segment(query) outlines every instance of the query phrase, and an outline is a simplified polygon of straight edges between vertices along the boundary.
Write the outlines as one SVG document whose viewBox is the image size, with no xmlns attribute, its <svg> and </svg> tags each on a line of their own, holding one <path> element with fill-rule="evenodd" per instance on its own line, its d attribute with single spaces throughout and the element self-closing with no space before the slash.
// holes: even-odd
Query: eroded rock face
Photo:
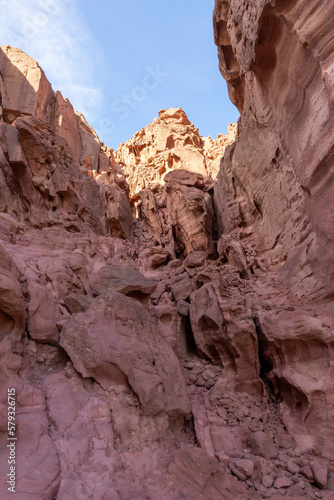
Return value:
<svg viewBox="0 0 334 500">
<path fill-rule="evenodd" d="M 260 369 L 258 359 L 258 341 L 254 325 L 250 313 L 244 306 L 242 295 L 238 297 L 238 291 L 230 289 L 229 298 L 219 291 L 220 287 L 224 288 L 224 276 L 217 276 L 216 280 L 204 285 L 191 295 L 190 315 L 194 337 L 197 347 L 213 364 L 222 365 L 222 377 L 217 383 L 213 391 L 222 394 L 227 390 L 236 390 L 242 392 L 252 392 L 261 394 L 263 390 L 262 383 L 259 377 Z"/>
<path fill-rule="evenodd" d="M 106 296 L 101 296 L 94 301 L 86 312 L 73 315 L 62 330 L 60 343 L 70 357 L 76 370 L 84 377 L 93 377 L 106 390 L 116 383 L 126 384 L 128 382 L 138 397 L 145 414 L 154 415 L 165 411 L 168 415 L 175 416 L 189 413 L 190 410 L 178 361 L 171 348 L 158 336 L 154 332 L 154 325 L 150 316 L 140 302 L 116 292 L 111 292 Z"/>
<path fill-rule="evenodd" d="M 185 256 L 193 251 L 205 251 L 211 255 L 214 253 L 212 229 L 213 227 L 213 212 L 211 196 L 206 192 L 195 187 L 185 185 L 176 178 L 173 183 L 173 177 L 169 177 L 164 190 L 166 194 L 166 207 L 168 215 L 168 222 L 173 229 L 174 241 L 178 246 L 179 254 L 182 250 Z"/>
<path fill-rule="evenodd" d="M 25 324 L 25 314 L 24 299 L 20 282 L 20 274 L 15 263 L 3 246 L 0 246 L 0 257 L 1 261 L 0 276 L 0 301 L 1 335 L 2 339 L 10 334 L 17 339 L 23 331 Z"/>
<path fill-rule="evenodd" d="M 217 181 L 214 195 L 219 234 L 226 238 L 233 237 L 252 249 L 259 264 L 268 270 L 254 287 L 258 297 L 251 300 L 259 335 L 264 374 L 281 400 L 285 424 L 304 447 L 313 440 L 325 453 L 332 455 L 329 449 L 333 442 L 333 403 L 327 381 L 331 379 L 333 367 L 331 359 L 334 319 L 333 298 L 333 225 L 332 208 L 333 190 L 332 159 L 334 147 L 333 124 L 333 41 L 331 35 L 334 6 L 300 0 L 295 2 L 265 0 L 257 2 L 216 0 L 214 14 L 215 41 L 217 45 L 221 72 L 227 81 L 231 98 L 241 112 L 237 140 L 225 155 Z"/>
<path fill-rule="evenodd" d="M 132 217 L 125 186 L 113 170 L 114 161 L 112 151 L 101 145 L 95 133 L 80 114 L 76 115 L 70 103 L 62 97 L 60 93 L 55 94 L 41 69 L 36 62 L 19 50 L 6 46 L 1 49 L 0 155 L 1 167 L 1 209 L 19 221 L 39 228 L 59 225 L 75 233 L 88 226 L 102 234 L 112 234 L 118 237 L 130 237 L 132 229 Z M 97 186 L 90 175 L 96 175 L 100 172 L 105 172 Z M 100 191 L 105 192 L 105 196 L 100 196 Z"/>
<path fill-rule="evenodd" d="M 130 297 L 134 298 L 143 303 L 147 302 L 151 293 L 156 289 L 156 283 L 152 280 L 146 278 L 141 273 L 130 267 L 126 266 L 118 266 L 114 265 L 101 268 L 97 274 L 92 274 L 90 280 L 90 287 L 94 295 L 106 294 L 112 292 L 118 292 Z"/>
<path fill-rule="evenodd" d="M 182 169 L 199 174 L 205 177 L 210 176 L 214 178 L 218 172 L 220 160 L 224 153 L 227 146 L 234 142 L 236 131 L 235 125 L 231 125 L 227 136 L 220 134 L 217 140 L 200 136 L 197 128 L 190 122 L 182 108 L 170 108 L 172 109 L 159 111 L 159 119 L 155 118 L 151 124 L 144 128 L 131 139 L 117 148 L 115 159 L 124 174 L 126 174 L 131 196 L 136 200 L 136 194 L 146 188 L 151 188 L 158 184 L 163 184 L 164 174 L 178 169 Z"/>
<path fill-rule="evenodd" d="M 34 115 L 43 116 L 48 119 L 51 118 L 50 114 L 54 105 L 54 94 L 50 84 L 47 80 L 44 73 L 37 63 L 31 58 L 18 49 L 7 46 L 1 48 L 0 56 L 1 72 L 0 84 L 1 100 L 2 113 L 4 113 L 6 122 L 11 124 L 18 116 L 27 115 Z"/>
<path fill-rule="evenodd" d="M 330 498 L 334 474 L 333 450 L 332 339 L 330 200 L 331 116 L 331 67 L 330 32 L 320 17 L 330 18 L 331 7 L 317 9 L 306 2 L 232 1 L 216 1 L 214 21 L 221 68 L 242 115 L 235 144 L 236 126 L 231 126 L 228 137 L 202 138 L 182 109 L 161 110 L 158 118 L 114 152 L 100 143 L 94 131 L 59 93 L 55 94 L 37 63 L 17 49 L 5 47 L 0 52 L 0 374 L 1 491 L 7 492 L 7 387 L 15 387 L 17 410 L 17 497 L 23 500 L 85 500 L 178 499 L 208 500 L 279 498 Z"/>
</svg>

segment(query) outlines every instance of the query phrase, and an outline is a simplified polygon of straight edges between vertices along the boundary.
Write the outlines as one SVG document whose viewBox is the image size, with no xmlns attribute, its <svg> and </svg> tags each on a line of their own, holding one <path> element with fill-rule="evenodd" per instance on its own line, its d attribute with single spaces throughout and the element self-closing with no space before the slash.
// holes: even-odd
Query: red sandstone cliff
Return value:
<svg viewBox="0 0 334 500">
<path fill-rule="evenodd" d="M 94 131 L 59 93 L 55 94 L 37 63 L 16 48 L 4 47 L 0 50 L 0 305 L 0 488 L 3 499 L 12 498 L 7 489 L 8 386 L 16 390 L 16 496 L 21 500 L 99 500 L 190 499 L 334 498 L 333 368 L 332 241 L 331 107 L 333 102 L 331 20 L 332 7 L 315 2 L 216 1 L 214 13 L 214 25 L 221 70 L 227 80 L 231 97 L 241 112 L 236 141 L 232 132 L 216 141 L 201 137 L 181 109 L 162 110 L 155 120 L 114 152 L 100 143 Z"/>
<path fill-rule="evenodd" d="M 238 234 L 244 245 L 251 246 L 268 271 L 256 286 L 265 303 L 265 311 L 257 299 L 252 303 L 260 340 L 260 354 L 263 359 L 263 373 L 282 400 L 285 423 L 292 433 L 314 437 L 321 451 L 331 457 L 333 453 L 333 429 L 334 405 L 332 352 L 334 319 L 333 294 L 333 160 L 334 146 L 333 123 L 333 53 L 332 22 L 334 6 L 320 2 L 263 1 L 254 3 L 216 1 L 214 15 L 215 40 L 217 44 L 221 71 L 227 81 L 231 98 L 241 112 L 237 141 L 225 156 L 215 187 L 215 204 L 220 234 Z"/>
</svg>

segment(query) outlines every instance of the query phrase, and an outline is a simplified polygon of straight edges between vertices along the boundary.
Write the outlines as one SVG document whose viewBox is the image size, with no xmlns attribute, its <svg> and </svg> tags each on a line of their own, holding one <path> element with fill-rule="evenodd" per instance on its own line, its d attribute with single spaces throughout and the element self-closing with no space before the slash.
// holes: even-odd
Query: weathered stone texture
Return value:
<svg viewBox="0 0 334 500">
<path fill-rule="evenodd" d="M 208 500 L 282 498 L 330 499 L 334 489 L 333 304 L 333 67 L 332 4 L 315 0 L 271 1 L 216 0 L 213 20 L 221 71 L 228 82 L 229 92 L 241 115 L 238 125 L 231 125 L 227 136 L 203 138 L 180 107 L 160 111 L 157 118 L 114 152 L 100 142 L 94 130 L 60 93 L 55 93 L 38 64 L 18 49 L 5 46 L 0 49 L 0 382 L 0 488 L 4 499 L 13 497 L 7 489 L 7 387 L 15 387 L 17 411 L 17 497 L 21 500 L 156 500 Z"/>
</svg>

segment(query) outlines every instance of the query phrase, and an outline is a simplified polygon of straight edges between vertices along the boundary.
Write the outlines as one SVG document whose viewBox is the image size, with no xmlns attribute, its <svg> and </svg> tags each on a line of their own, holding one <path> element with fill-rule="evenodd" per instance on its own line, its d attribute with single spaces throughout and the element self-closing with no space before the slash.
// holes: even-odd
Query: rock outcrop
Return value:
<svg viewBox="0 0 334 500">
<path fill-rule="evenodd" d="M 63 227 L 73 232 L 77 232 L 89 227 L 100 234 L 114 234 L 129 238 L 132 228 L 132 218 L 127 195 L 127 188 L 124 183 L 112 169 L 114 162 L 112 151 L 101 144 L 92 128 L 87 124 L 83 116 L 74 112 L 70 103 L 62 97 L 60 93 L 55 94 L 41 69 L 36 62 L 17 49 L 3 46 L 0 54 L 1 74 L 0 86 L 1 98 L 1 130 L 0 139 L 2 168 L 0 181 L 1 187 L 0 209 L 22 224 L 29 223 L 34 229 L 53 226 Z M 92 178 L 94 172 L 105 172 L 96 184 Z M 105 191 L 105 196 L 100 196 L 100 191 Z"/>
<path fill-rule="evenodd" d="M 19 500 L 80 500 L 185 499 L 206 500 L 281 498 L 330 499 L 334 496 L 333 295 L 332 153 L 333 49 L 331 35 L 333 7 L 315 2 L 215 0 L 214 26 L 221 70 L 228 83 L 230 95 L 242 114 L 237 126 L 230 126 L 229 134 L 216 140 L 201 137 L 182 109 L 162 110 L 155 120 L 114 152 L 101 143 L 93 130 L 60 93 L 55 93 L 38 64 L 17 48 L 0 48 L 0 491 L 5 500 L 13 495 L 8 489 L 8 389 L 15 392 L 15 491 Z"/>
<path fill-rule="evenodd" d="M 231 123 L 227 136 L 219 134 L 218 140 L 214 140 L 210 137 L 202 137 L 181 108 L 170 108 L 172 109 L 159 111 L 159 119 L 155 118 L 152 123 L 141 130 L 130 140 L 120 145 L 115 153 L 115 158 L 126 178 L 129 185 L 131 198 L 136 199 L 136 194 L 146 188 L 151 188 L 159 184 L 163 184 L 165 174 L 177 169 L 181 169 L 200 174 L 204 177 L 215 178 L 219 170 L 220 160 L 227 146 L 234 142 L 237 127 Z"/>
<path fill-rule="evenodd" d="M 251 301 L 259 338 L 263 374 L 282 401 L 284 422 L 300 444 L 314 439 L 325 454 L 332 457 L 334 401 L 328 384 L 333 372 L 331 357 L 334 324 L 332 255 L 333 251 L 333 176 L 332 159 L 334 148 L 334 137 L 332 133 L 333 79 L 333 45 L 330 20 L 334 12 L 333 6 L 324 6 L 317 2 L 276 2 L 267 0 L 255 3 L 216 0 L 214 15 L 215 41 L 218 47 L 220 69 L 228 84 L 230 96 L 241 113 L 238 130 L 238 139 L 225 155 L 215 187 L 215 203 L 219 235 L 234 234 L 243 245 L 251 247 L 267 271 L 256 283 L 257 299 Z"/>
</svg>

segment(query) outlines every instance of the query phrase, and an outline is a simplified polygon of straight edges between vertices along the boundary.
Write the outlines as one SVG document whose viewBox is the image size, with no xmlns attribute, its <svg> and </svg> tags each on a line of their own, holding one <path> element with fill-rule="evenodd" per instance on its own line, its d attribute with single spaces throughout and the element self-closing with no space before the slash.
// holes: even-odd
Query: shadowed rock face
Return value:
<svg viewBox="0 0 334 500">
<path fill-rule="evenodd" d="M 228 84 L 230 96 L 241 112 L 237 140 L 225 155 L 215 187 L 215 203 L 219 234 L 237 234 L 242 243 L 251 246 L 268 271 L 256 286 L 260 299 L 251 301 L 260 340 L 260 352 L 264 365 L 263 373 L 282 400 L 283 419 L 291 432 L 308 442 L 307 436 L 314 436 L 330 455 L 334 436 L 333 422 L 334 401 L 329 382 L 332 378 L 333 320 L 333 201 L 334 188 L 333 165 L 334 142 L 333 127 L 333 65 L 334 42 L 332 36 L 334 6 L 317 1 L 262 1 L 252 2 L 216 0 L 213 19 L 220 69 Z M 264 312 L 261 301 L 269 301 Z"/>
<path fill-rule="evenodd" d="M 0 489 L 5 500 L 13 495 L 7 489 L 8 388 L 16 388 L 17 438 L 17 495 L 20 500 L 87 500 L 178 499 L 209 500 L 277 498 L 330 498 L 334 489 L 333 300 L 333 239 L 331 178 L 333 65 L 332 7 L 315 1 L 215 1 L 214 26 L 221 70 L 228 83 L 231 98 L 241 112 L 235 143 L 236 126 L 215 141 L 201 137 L 182 109 L 161 110 L 157 118 L 114 152 L 100 143 L 93 129 L 60 93 L 55 94 L 38 64 L 19 50 L 7 46 L 0 49 L 0 381 Z"/>
</svg>

